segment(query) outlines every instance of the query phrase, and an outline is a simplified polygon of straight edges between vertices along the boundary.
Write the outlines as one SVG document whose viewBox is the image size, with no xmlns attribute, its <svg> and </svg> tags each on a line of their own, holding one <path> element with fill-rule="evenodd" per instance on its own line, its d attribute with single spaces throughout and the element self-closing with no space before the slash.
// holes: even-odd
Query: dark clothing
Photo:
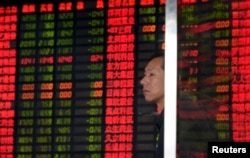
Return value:
<svg viewBox="0 0 250 158">
<path fill-rule="evenodd" d="M 156 123 L 157 136 L 156 149 L 156 158 L 163 158 L 164 144 L 164 111 L 163 109 Z"/>
</svg>

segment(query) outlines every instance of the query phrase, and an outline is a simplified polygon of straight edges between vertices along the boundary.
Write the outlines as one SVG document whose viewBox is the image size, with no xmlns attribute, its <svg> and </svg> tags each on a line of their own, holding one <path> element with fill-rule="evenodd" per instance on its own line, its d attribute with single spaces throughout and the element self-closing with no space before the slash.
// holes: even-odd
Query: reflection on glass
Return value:
<svg viewBox="0 0 250 158">
<path fill-rule="evenodd" d="M 250 10 L 249 1 L 239 1 L 235 0 L 229 1 L 211 1 L 207 0 L 201 1 L 188 1 L 180 0 L 178 4 L 178 34 L 179 36 L 178 45 L 178 130 L 177 134 L 178 140 L 178 150 L 177 152 L 179 157 L 194 157 L 201 158 L 207 156 L 207 142 L 217 141 L 222 142 L 228 141 L 239 142 L 248 142 L 250 139 L 250 127 L 249 121 L 250 115 L 249 111 L 250 107 L 248 87 L 250 81 L 249 75 L 249 41 L 247 36 L 249 31 L 248 22 L 248 17 L 242 15 Z"/>
</svg>

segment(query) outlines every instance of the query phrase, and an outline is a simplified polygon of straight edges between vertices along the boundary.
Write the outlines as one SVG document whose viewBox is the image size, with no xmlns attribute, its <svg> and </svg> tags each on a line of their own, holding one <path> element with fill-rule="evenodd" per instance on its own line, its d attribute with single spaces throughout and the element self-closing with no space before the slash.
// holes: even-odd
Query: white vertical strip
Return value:
<svg viewBox="0 0 250 158">
<path fill-rule="evenodd" d="M 165 86 L 165 90 L 164 121 L 164 158 L 176 158 L 176 139 L 177 125 L 176 127 L 177 121 L 177 0 L 167 0 L 166 6 L 165 27 L 166 25 L 165 34 Z"/>
</svg>

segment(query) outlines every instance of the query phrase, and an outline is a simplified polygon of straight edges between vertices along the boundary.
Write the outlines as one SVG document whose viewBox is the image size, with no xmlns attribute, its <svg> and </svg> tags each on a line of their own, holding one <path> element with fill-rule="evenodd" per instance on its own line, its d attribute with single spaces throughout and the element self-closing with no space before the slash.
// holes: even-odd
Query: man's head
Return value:
<svg viewBox="0 0 250 158">
<path fill-rule="evenodd" d="M 156 103 L 159 108 L 163 109 L 164 105 L 164 58 L 163 54 L 154 54 L 149 60 L 144 70 L 144 77 L 141 79 L 140 84 L 142 85 L 143 89 L 143 93 L 146 101 L 149 102 Z"/>
</svg>

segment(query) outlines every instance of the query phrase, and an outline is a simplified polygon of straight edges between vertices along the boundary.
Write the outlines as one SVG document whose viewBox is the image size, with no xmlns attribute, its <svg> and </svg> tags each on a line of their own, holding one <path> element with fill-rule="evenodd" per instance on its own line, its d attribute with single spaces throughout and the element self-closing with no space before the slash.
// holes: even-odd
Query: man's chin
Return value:
<svg viewBox="0 0 250 158">
<path fill-rule="evenodd" d="M 145 101 L 151 103 L 155 102 L 153 100 L 149 98 L 145 98 Z"/>
</svg>

